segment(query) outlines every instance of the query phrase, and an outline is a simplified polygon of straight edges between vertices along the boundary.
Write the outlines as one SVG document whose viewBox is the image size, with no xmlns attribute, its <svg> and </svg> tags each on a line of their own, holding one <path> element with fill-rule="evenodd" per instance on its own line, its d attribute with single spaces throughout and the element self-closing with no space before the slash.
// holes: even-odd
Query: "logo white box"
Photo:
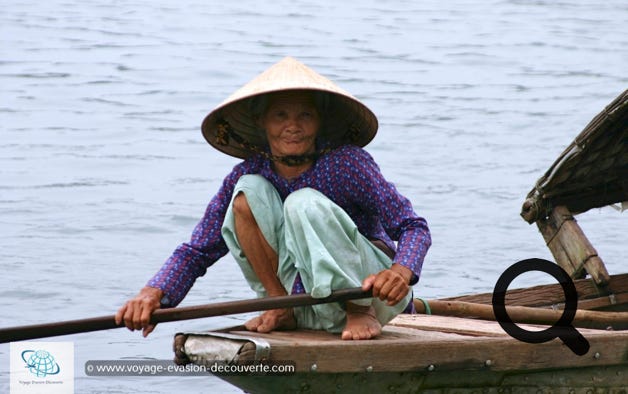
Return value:
<svg viewBox="0 0 628 394">
<path fill-rule="evenodd" d="M 74 342 L 11 342 L 10 347 L 10 394 L 74 394 Z"/>
</svg>

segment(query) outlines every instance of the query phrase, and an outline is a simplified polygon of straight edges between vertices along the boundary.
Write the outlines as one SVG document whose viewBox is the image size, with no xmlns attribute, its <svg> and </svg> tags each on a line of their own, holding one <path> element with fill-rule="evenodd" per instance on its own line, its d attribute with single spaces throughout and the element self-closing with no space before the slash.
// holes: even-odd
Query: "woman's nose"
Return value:
<svg viewBox="0 0 628 394">
<path fill-rule="evenodd" d="M 286 122 L 286 129 L 289 131 L 297 131 L 300 129 L 299 122 L 297 117 L 289 117 Z"/>
</svg>

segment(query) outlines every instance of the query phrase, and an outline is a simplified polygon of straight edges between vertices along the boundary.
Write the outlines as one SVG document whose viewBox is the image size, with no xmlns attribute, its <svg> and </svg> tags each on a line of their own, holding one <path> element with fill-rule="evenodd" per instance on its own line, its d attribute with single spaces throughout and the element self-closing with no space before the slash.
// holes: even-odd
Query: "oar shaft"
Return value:
<svg viewBox="0 0 628 394">
<path fill-rule="evenodd" d="M 151 323 L 158 323 L 225 315 L 294 307 L 346 301 L 372 297 L 371 291 L 363 291 L 360 287 L 333 291 L 327 298 L 314 298 L 308 294 L 292 295 L 216 303 L 196 306 L 163 309 L 159 309 L 154 312 L 151 319 Z M 124 327 L 116 325 L 113 315 L 50 323 L 4 328 L 0 328 L 0 343 L 88 332 Z"/>
<path fill-rule="evenodd" d="M 360 288 L 351 288 L 333 291 L 330 296 L 323 298 L 315 298 L 308 294 L 304 294 L 272 297 L 217 303 L 195 306 L 166 309 L 161 309 L 154 312 L 151 322 L 156 323 L 193 319 L 266 310 L 287 308 L 320 304 L 335 302 L 339 302 L 372 297 L 371 291 L 364 291 Z"/>
</svg>

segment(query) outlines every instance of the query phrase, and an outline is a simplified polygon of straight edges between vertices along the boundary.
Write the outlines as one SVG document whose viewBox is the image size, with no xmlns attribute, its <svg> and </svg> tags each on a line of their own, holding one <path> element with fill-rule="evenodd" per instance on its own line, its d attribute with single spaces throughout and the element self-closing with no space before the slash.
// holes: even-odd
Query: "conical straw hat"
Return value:
<svg viewBox="0 0 628 394">
<path fill-rule="evenodd" d="M 252 109 L 252 98 L 268 93 L 289 90 L 310 90 L 328 93 L 328 102 L 318 139 L 328 146 L 338 146 L 344 144 L 364 146 L 370 142 L 376 134 L 378 126 L 377 118 L 371 110 L 350 94 L 337 86 L 333 82 L 291 57 L 286 57 L 253 79 L 230 96 L 207 115 L 202 124 L 202 132 L 206 140 L 215 148 L 229 155 L 241 158 L 247 158 L 255 153 L 255 148 L 264 150 L 267 145 L 265 133 L 258 125 Z"/>
</svg>

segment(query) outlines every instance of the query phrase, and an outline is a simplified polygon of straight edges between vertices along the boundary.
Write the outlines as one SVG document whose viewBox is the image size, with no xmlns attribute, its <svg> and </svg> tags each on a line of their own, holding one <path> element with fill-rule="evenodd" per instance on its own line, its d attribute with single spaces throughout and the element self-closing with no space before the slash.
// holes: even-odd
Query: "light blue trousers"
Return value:
<svg viewBox="0 0 628 394">
<path fill-rule="evenodd" d="M 277 276 L 286 290 L 290 294 L 297 272 L 301 277 L 305 290 L 317 299 L 329 296 L 333 290 L 357 287 L 369 275 L 391 267 L 393 261 L 359 232 L 354 222 L 341 208 L 321 193 L 311 188 L 300 189 L 289 195 L 283 203 L 278 193 L 269 181 L 259 175 L 244 175 L 238 180 L 233 194 L 234 198 L 240 193 L 244 194 L 260 229 L 267 242 L 279 256 Z M 346 312 L 338 302 L 318 305 L 294 308 L 297 326 L 301 328 L 324 330 L 331 332 L 340 332 L 346 324 Z M 222 228 L 222 236 L 249 284 L 259 297 L 265 297 L 266 293 L 241 248 L 235 232 L 234 214 L 230 203 Z M 412 297 L 411 291 L 405 299 L 392 307 L 377 299 L 356 300 L 351 302 L 362 305 L 373 305 L 378 319 L 382 326 L 403 311 Z"/>
</svg>

